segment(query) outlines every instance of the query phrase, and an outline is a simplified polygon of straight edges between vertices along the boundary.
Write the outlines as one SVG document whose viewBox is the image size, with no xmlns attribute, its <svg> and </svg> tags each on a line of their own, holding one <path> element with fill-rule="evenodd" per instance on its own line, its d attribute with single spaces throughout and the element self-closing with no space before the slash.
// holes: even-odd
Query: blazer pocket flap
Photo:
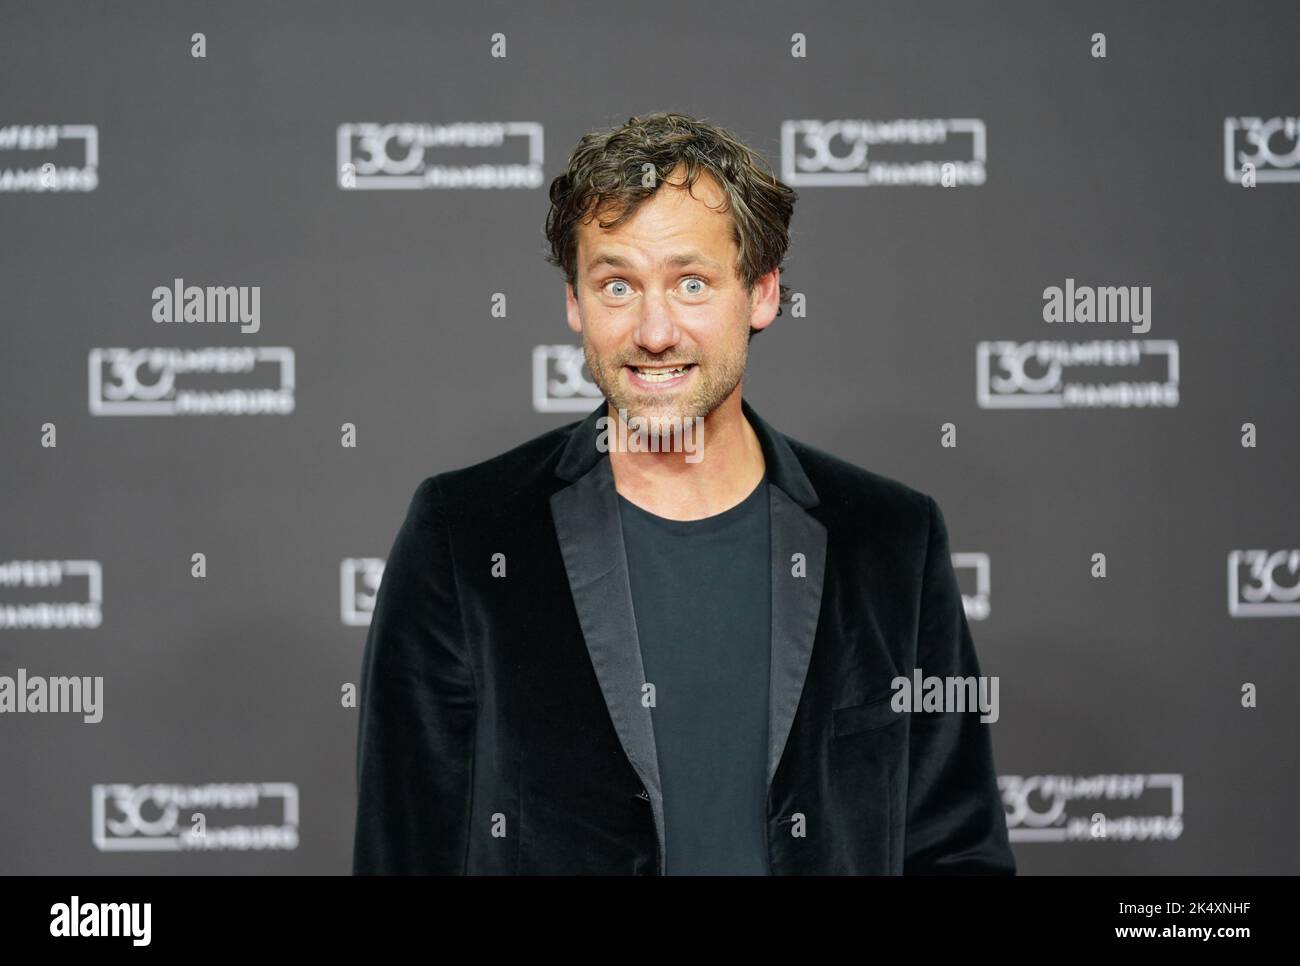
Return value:
<svg viewBox="0 0 1300 966">
<path fill-rule="evenodd" d="M 833 710 L 833 729 L 835 737 L 880 729 L 896 723 L 906 717 L 906 712 L 895 712 L 891 706 L 893 691 L 884 696 L 863 704 Z"/>
</svg>

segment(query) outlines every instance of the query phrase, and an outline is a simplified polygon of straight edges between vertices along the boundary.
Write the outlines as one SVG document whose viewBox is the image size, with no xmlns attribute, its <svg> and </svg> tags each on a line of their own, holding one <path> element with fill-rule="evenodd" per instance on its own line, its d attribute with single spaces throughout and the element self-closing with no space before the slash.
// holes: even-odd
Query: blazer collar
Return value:
<svg viewBox="0 0 1300 966">
<path fill-rule="evenodd" d="M 774 429 L 742 398 L 742 412 L 754 430 L 761 444 L 769 482 L 781 489 L 803 509 L 809 509 L 819 504 L 819 497 L 784 435 Z M 607 414 L 607 402 L 603 397 L 598 407 L 575 427 L 566 444 L 556 467 L 556 474 L 566 481 L 575 482 L 596 466 L 599 460 L 607 454 L 598 450 L 595 444 L 600 432 L 599 419 Z"/>
</svg>

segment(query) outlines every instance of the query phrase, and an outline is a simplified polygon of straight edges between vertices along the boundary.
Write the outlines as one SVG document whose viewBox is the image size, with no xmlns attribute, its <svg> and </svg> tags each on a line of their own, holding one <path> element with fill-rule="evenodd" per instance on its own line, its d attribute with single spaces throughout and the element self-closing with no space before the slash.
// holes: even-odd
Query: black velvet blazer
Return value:
<svg viewBox="0 0 1300 966">
<path fill-rule="evenodd" d="M 604 400 L 586 419 L 551 431 L 485 463 L 427 478 L 417 487 L 387 560 L 365 646 L 359 712 L 354 873 L 662 874 L 665 855 L 664 817 L 651 711 L 641 705 L 643 674 L 610 459 L 595 446 Z M 933 498 L 773 431 L 745 401 L 742 408 L 762 444 L 771 495 L 772 614 L 767 837 L 772 874 L 1015 873 L 987 727 L 976 712 L 895 713 L 890 706 L 894 676 L 980 674 L 952 564 L 943 517 Z"/>
</svg>

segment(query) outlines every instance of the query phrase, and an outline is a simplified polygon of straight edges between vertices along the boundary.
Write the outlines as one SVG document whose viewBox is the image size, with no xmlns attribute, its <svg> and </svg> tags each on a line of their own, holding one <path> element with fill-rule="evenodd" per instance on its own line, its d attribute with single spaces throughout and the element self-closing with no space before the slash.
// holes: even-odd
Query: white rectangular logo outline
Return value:
<svg viewBox="0 0 1300 966">
<path fill-rule="evenodd" d="M 979 408 L 988 409 L 1065 409 L 1064 396 L 1062 392 L 1034 394 L 1030 393 L 991 394 L 989 384 L 990 372 L 988 362 L 991 348 L 1000 351 L 1006 347 L 1013 347 L 1036 342 L 1054 342 L 1063 340 L 989 340 L 977 343 L 976 350 L 977 371 L 976 376 L 976 395 Z M 1132 341 L 1140 345 L 1142 356 L 1163 355 L 1167 357 L 1167 373 L 1166 382 L 1180 388 L 1179 344 L 1174 340 L 1158 340 L 1142 339 Z"/>
<path fill-rule="evenodd" d="M 796 120 L 782 120 L 781 135 L 781 164 L 782 180 L 792 187 L 838 186 L 861 187 L 872 187 L 867 171 L 861 171 L 831 174 L 823 172 L 800 174 L 794 167 L 795 135 L 815 129 L 827 123 L 823 120 L 810 119 Z M 949 132 L 957 134 L 970 134 L 972 138 L 972 158 L 967 163 L 987 164 L 987 132 L 984 120 L 976 118 L 947 118 L 942 120 Z"/>
<path fill-rule="evenodd" d="M 385 558 L 365 557 L 367 558 L 344 558 L 340 565 L 340 606 L 342 622 L 348 626 L 368 626 L 371 622 L 373 611 L 369 612 L 361 611 L 356 608 L 356 576 L 368 564 L 378 564 L 382 579 L 382 572 L 387 563 Z"/>
<path fill-rule="evenodd" d="M 97 347 L 90 350 L 88 358 L 89 380 L 89 406 L 91 415 L 104 416 L 124 415 L 129 416 L 178 415 L 175 399 L 168 401 L 107 401 L 102 399 L 102 364 L 113 354 L 137 351 L 121 347 Z M 280 386 L 278 391 L 292 393 L 295 389 L 295 361 L 293 348 L 285 346 L 253 346 L 255 363 L 269 362 L 278 363 L 280 367 Z M 204 346 L 192 351 L 227 348 L 243 349 L 243 347 Z"/>
<path fill-rule="evenodd" d="M 151 851 L 166 852 L 181 851 L 179 838 L 173 836 L 145 837 L 112 837 L 107 834 L 105 807 L 106 799 L 113 789 L 133 789 L 141 786 L 126 783 L 110 783 L 92 785 L 92 842 L 100 852 L 128 852 Z M 284 806 L 282 826 L 297 829 L 299 825 L 299 795 L 297 786 L 291 783 L 272 782 L 257 784 L 259 798 L 282 799 Z"/>
<path fill-rule="evenodd" d="M 1273 601 L 1253 602 L 1240 600 L 1239 569 L 1243 562 L 1243 555 L 1268 555 L 1268 550 L 1232 550 L 1228 556 L 1228 611 L 1230 616 L 1248 618 L 1285 617 L 1300 616 L 1300 602 L 1290 603 L 1282 601 Z"/>
<path fill-rule="evenodd" d="M 1234 184 L 1240 184 L 1242 172 L 1236 165 L 1235 156 L 1235 133 L 1246 130 L 1246 126 L 1239 123 L 1243 118 L 1248 120 L 1263 121 L 1262 117 L 1249 116 L 1225 117 L 1224 126 L 1224 166 L 1225 180 Z M 1257 167 L 1254 174 L 1256 183 L 1289 183 L 1300 182 L 1300 166 L 1290 169 L 1284 169 L 1271 167 L 1262 169 Z"/>
<path fill-rule="evenodd" d="M 371 190 L 422 189 L 426 187 L 425 175 L 393 175 L 373 174 L 369 175 L 354 175 L 349 190 Z M 544 128 L 540 122 L 530 121 L 499 122 L 505 130 L 505 137 L 527 137 L 529 145 L 529 165 L 541 166 L 544 162 Z M 355 164 L 351 152 L 351 139 L 357 128 L 375 126 L 377 122 L 344 122 L 339 125 L 336 137 L 337 161 L 338 172 L 342 171 L 345 164 Z"/>
<path fill-rule="evenodd" d="M 581 347 L 576 347 L 570 344 L 535 345 L 532 355 L 532 400 L 534 411 L 541 413 L 590 413 L 604 396 L 598 395 L 576 395 L 564 398 L 553 398 L 549 396 L 548 389 L 549 377 L 547 371 L 547 362 L 558 355 L 555 350 L 581 351 Z"/>
<path fill-rule="evenodd" d="M 1171 772 L 1145 775 L 1145 790 L 1164 788 L 1169 788 L 1171 796 L 1171 811 L 1169 816 L 1162 816 L 1171 819 L 1181 819 L 1183 811 L 1183 775 Z M 1068 825 L 1057 828 L 1013 828 L 1008 825 L 1008 836 L 1010 842 L 1066 842 L 1071 841 L 1067 836 Z"/>
</svg>

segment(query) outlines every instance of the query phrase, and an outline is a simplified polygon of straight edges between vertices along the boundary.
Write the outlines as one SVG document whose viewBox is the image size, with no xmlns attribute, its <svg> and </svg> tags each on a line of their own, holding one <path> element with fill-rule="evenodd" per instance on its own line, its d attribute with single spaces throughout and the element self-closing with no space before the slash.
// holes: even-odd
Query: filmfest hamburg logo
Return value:
<svg viewBox="0 0 1300 966">
<path fill-rule="evenodd" d="M 32 192 L 93 191 L 98 185 L 98 131 L 96 125 L 16 125 L 0 127 L 0 192 Z"/>
<path fill-rule="evenodd" d="M 340 123 L 337 134 L 337 171 L 339 188 L 346 190 L 381 190 L 537 188 L 543 184 L 543 126 L 539 122 L 475 122 L 440 124 L 414 123 Z"/>
<path fill-rule="evenodd" d="M 1300 617 L 1300 549 L 1271 551 L 1258 550 L 1232 550 L 1228 556 L 1228 613 L 1235 618 L 1266 617 Z"/>
<path fill-rule="evenodd" d="M 810 186 L 852 187 L 917 185 L 926 186 L 978 186 L 986 183 L 987 144 L 985 121 L 972 118 L 943 119 L 837 120 L 784 120 L 781 129 L 782 180 L 793 187 Z"/>
<path fill-rule="evenodd" d="M 998 776 L 998 784 L 1006 811 L 1009 839 L 1013 842 L 1115 841 L 1176 840 L 1183 832 L 1183 776 L 1179 774 L 1113 774 L 1078 777 L 1064 775 Z"/>
<path fill-rule="evenodd" d="M 996 409 L 1017 408 L 1173 408 L 1179 402 L 1179 350 L 1175 340 L 1098 340 L 1094 341 L 985 341 L 977 344 L 977 400 L 980 408 Z"/>
<path fill-rule="evenodd" d="M 1244 116 L 1226 118 L 1224 124 L 1224 172 L 1226 180 L 1235 184 L 1241 183 L 1244 173 L 1243 166 L 1248 164 L 1254 167 L 1254 178 L 1257 183 L 1283 183 L 1300 181 L 1300 117 L 1269 117 Z"/>
<path fill-rule="evenodd" d="M 197 349 L 161 348 L 93 348 L 89 354 L 89 413 L 100 416 L 187 415 L 220 414 L 236 415 L 287 414 L 293 412 L 295 381 L 294 349 L 286 347 L 213 347 Z"/>
<path fill-rule="evenodd" d="M 0 603 L 0 629 L 44 630 L 70 628 L 97 628 L 102 624 L 103 579 L 101 562 L 92 560 L 13 560 L 0 563 L 0 585 L 6 592 Z M 58 600 L 54 598 L 69 596 L 69 580 L 75 581 L 73 592 L 81 597 L 81 580 L 85 581 L 84 600 Z"/>
<path fill-rule="evenodd" d="M 532 358 L 532 393 L 534 411 L 542 413 L 589 413 L 603 397 L 599 388 L 591 379 L 585 363 L 582 347 L 570 345 L 542 345 L 534 347 Z"/>
<path fill-rule="evenodd" d="M 136 851 L 296 850 L 299 839 L 299 793 L 295 783 L 216 783 L 199 785 L 157 784 L 95 784 L 92 789 L 92 840 L 99 851 Z"/>
<path fill-rule="evenodd" d="M 350 626 L 368 626 L 371 621 L 386 562 L 385 558 L 344 558 L 340 566 L 341 589 L 341 617 L 344 624 Z"/>
<path fill-rule="evenodd" d="M 962 573 L 973 572 L 976 586 L 973 594 L 962 592 L 963 607 L 968 620 L 985 620 L 990 614 L 990 558 L 987 553 L 977 552 L 956 552 L 951 554 L 951 561 L 960 583 Z"/>
</svg>

